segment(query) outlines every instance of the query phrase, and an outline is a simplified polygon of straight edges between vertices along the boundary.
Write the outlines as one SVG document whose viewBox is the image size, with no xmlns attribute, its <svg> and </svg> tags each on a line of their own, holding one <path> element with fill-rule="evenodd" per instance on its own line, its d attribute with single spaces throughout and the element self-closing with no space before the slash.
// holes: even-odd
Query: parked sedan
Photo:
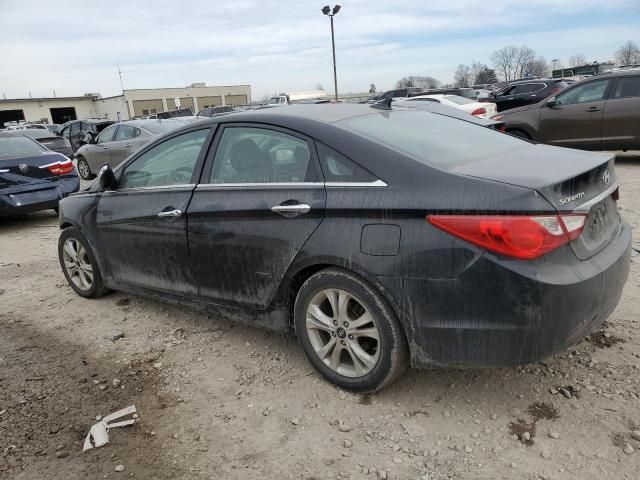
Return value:
<svg viewBox="0 0 640 480">
<path fill-rule="evenodd" d="M 76 153 L 78 171 L 83 179 L 92 179 L 101 166 L 105 164 L 115 167 L 123 160 L 155 137 L 184 125 L 190 120 L 196 121 L 194 116 L 162 120 L 160 119 L 134 120 L 114 124 L 103 130 L 96 139 L 91 139 L 90 143 L 84 144 Z"/>
<path fill-rule="evenodd" d="M 482 98 L 478 98 L 479 101 L 485 101 L 495 103 L 498 112 L 509 109 L 536 103 L 543 99 L 555 94 L 568 86 L 568 83 L 563 79 L 535 79 L 513 82 L 507 86 L 500 90 L 490 93 L 488 97 Z"/>
<path fill-rule="evenodd" d="M 23 135 L 22 132 L 0 132 L 0 216 L 18 215 L 46 209 L 57 209 L 59 201 L 79 189 L 79 178 L 70 159 L 61 154 L 50 150 L 34 140 Z"/>
<path fill-rule="evenodd" d="M 27 129 L 15 132 L 32 139 L 43 145 L 50 150 L 63 154 L 68 158 L 72 158 L 73 154 L 70 143 L 67 139 L 58 136 L 47 129 Z"/>
<path fill-rule="evenodd" d="M 494 103 L 486 102 L 480 102 L 464 97 L 456 95 L 422 95 L 409 98 L 405 101 L 428 102 L 440 103 L 447 106 L 461 110 L 473 116 L 476 116 L 482 118 L 489 118 L 497 113 L 496 106 Z"/>
<path fill-rule="evenodd" d="M 385 386 L 402 374 L 406 367 L 513 365 L 538 361 L 580 341 L 605 321 L 618 303 L 630 268 L 631 228 L 618 214 L 618 192 L 613 157 L 535 144 L 469 122 L 425 111 L 386 105 L 298 105 L 219 116 L 183 127 L 151 142 L 114 169 L 106 165 L 88 192 L 61 201 L 59 261 L 72 290 L 83 297 L 96 297 L 115 289 L 218 312 L 245 323 L 295 333 L 309 361 L 324 377 L 345 389 L 368 392 Z"/>
<path fill-rule="evenodd" d="M 640 71 L 621 71 L 619 72 L 595 76 L 574 84 L 562 92 L 534 105 L 505 111 L 493 118 L 505 122 L 507 132 L 521 137 L 548 144 L 594 150 L 640 149 Z"/>
</svg>

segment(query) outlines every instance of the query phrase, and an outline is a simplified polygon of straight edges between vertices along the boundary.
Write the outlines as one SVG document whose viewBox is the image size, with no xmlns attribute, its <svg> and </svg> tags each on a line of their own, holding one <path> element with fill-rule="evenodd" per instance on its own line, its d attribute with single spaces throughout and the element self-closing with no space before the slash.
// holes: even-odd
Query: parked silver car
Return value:
<svg viewBox="0 0 640 480">
<path fill-rule="evenodd" d="M 101 166 L 108 164 L 113 168 L 120 163 L 131 154 L 156 137 L 184 125 L 190 121 L 183 117 L 168 119 L 151 119 L 127 121 L 114 124 L 106 128 L 96 138 L 89 138 L 87 143 L 81 146 L 74 155 L 77 160 L 77 168 L 81 177 L 86 180 L 94 178 Z"/>
</svg>

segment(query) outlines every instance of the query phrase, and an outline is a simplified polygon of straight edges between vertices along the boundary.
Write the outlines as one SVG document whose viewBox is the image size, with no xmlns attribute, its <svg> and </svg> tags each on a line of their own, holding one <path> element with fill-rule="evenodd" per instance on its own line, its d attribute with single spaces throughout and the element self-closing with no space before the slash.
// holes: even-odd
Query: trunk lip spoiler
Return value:
<svg viewBox="0 0 640 480">
<path fill-rule="evenodd" d="M 589 212 L 591 208 L 596 204 L 600 202 L 610 196 L 619 186 L 617 182 L 616 182 L 610 186 L 596 196 L 584 203 L 576 207 L 573 211 L 580 212 Z"/>
</svg>

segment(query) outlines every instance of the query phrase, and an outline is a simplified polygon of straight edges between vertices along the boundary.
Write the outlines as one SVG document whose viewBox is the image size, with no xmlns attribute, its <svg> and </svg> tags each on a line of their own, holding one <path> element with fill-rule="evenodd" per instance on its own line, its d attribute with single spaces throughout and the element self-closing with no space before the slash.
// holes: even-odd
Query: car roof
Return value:
<svg viewBox="0 0 640 480">
<path fill-rule="evenodd" d="M 120 122 L 120 124 L 124 124 L 142 128 L 152 125 L 156 125 L 164 123 L 177 123 L 184 124 L 190 121 L 180 120 L 183 118 L 193 118 L 191 117 L 174 117 L 176 118 L 158 119 L 144 119 L 128 120 Z"/>
<path fill-rule="evenodd" d="M 250 116 L 253 118 L 261 118 L 265 120 L 282 118 L 286 116 L 303 118 L 324 123 L 332 123 L 354 117 L 372 114 L 378 114 L 389 111 L 373 107 L 369 104 L 329 103 L 331 104 L 298 104 L 269 108 L 261 108 L 244 112 L 231 113 L 227 115 L 212 118 L 203 122 L 237 121 Z M 403 107 L 393 107 L 393 110 L 399 110 L 412 111 Z"/>
</svg>

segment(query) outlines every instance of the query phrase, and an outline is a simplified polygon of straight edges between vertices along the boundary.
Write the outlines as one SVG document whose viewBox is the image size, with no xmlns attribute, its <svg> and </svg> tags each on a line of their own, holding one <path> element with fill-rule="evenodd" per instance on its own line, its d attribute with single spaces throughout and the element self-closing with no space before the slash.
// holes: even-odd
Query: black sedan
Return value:
<svg viewBox="0 0 640 480">
<path fill-rule="evenodd" d="M 61 154 L 50 150 L 34 140 L 23 135 L 23 131 L 17 132 L 0 132 L 0 216 L 18 215 L 40 210 L 53 209 L 57 210 L 59 201 L 70 194 L 79 190 L 79 177 L 70 159 Z"/>
<path fill-rule="evenodd" d="M 218 312 L 245 323 L 295 333 L 310 362 L 326 378 L 345 389 L 370 392 L 392 382 L 410 364 L 417 367 L 513 365 L 534 362 L 574 344 L 603 323 L 617 305 L 629 271 L 631 230 L 617 210 L 618 187 L 611 157 L 535 144 L 438 113 L 385 105 L 331 104 L 287 107 L 231 114 L 197 122 L 154 140 L 114 169 L 105 165 L 90 190 L 61 201 L 59 259 L 68 283 L 81 296 L 93 298 L 115 289 Z"/>
<path fill-rule="evenodd" d="M 27 129 L 14 132 L 35 140 L 50 150 L 60 153 L 69 158 L 73 158 L 73 153 L 70 142 L 65 138 L 63 138 L 52 132 L 48 129 Z"/>
</svg>

